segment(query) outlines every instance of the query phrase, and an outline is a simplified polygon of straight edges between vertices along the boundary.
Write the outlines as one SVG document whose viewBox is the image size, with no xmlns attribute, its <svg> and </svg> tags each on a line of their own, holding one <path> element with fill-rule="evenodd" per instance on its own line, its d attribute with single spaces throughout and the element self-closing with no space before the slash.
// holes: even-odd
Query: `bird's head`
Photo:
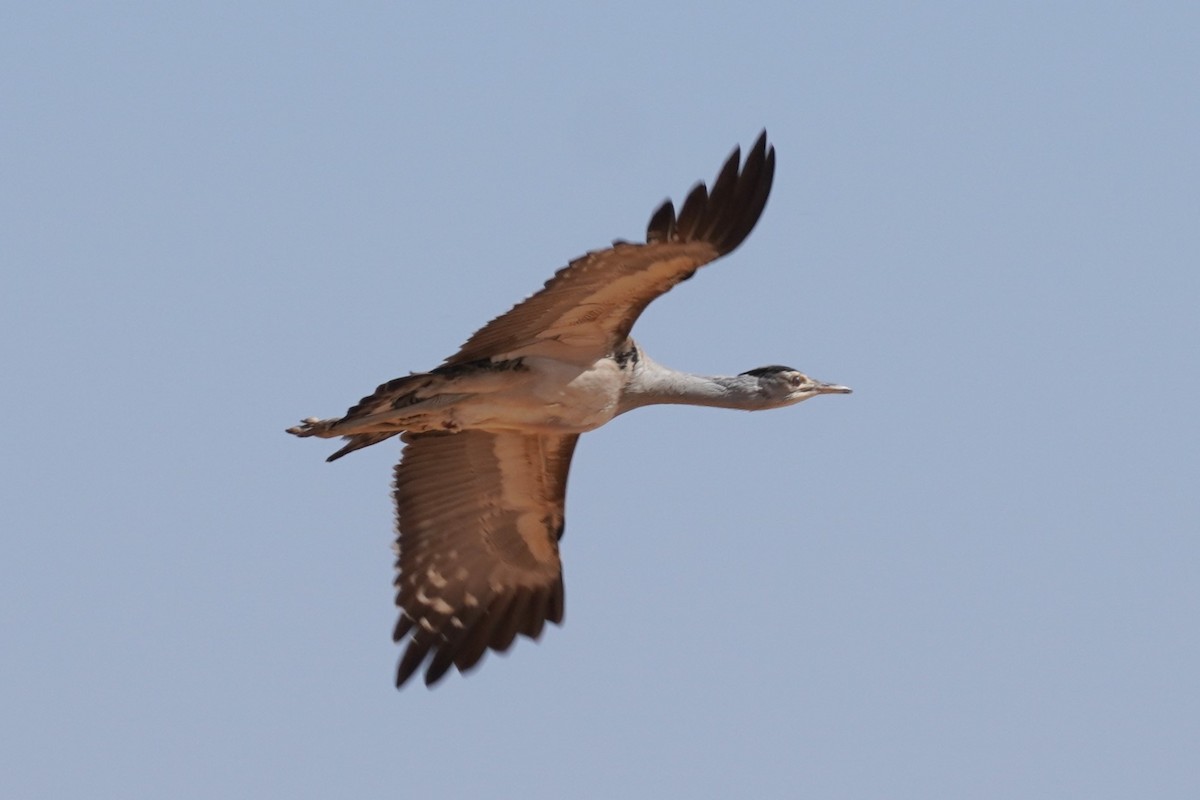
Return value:
<svg viewBox="0 0 1200 800">
<path fill-rule="evenodd" d="M 821 382 L 810 377 L 793 368 L 777 365 L 771 365 L 750 370 L 740 374 L 756 379 L 767 407 L 780 407 L 795 404 L 812 397 L 823 394 L 849 394 L 852 390 L 845 386 Z"/>
</svg>

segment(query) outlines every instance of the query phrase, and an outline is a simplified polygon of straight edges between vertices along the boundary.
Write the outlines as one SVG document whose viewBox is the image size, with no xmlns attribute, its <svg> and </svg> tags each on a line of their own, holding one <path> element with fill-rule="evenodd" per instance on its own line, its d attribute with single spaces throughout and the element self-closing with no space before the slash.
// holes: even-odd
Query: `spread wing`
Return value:
<svg viewBox="0 0 1200 800">
<path fill-rule="evenodd" d="M 536 640 L 547 620 L 558 624 L 563 618 L 564 596 L 558 541 L 563 532 L 566 479 L 577 435 L 529 435 L 468 430 L 456 433 L 405 434 L 406 447 L 395 471 L 394 494 L 397 506 L 397 605 L 402 609 L 393 638 L 398 642 L 409 639 L 397 671 L 397 687 L 403 684 L 432 653 L 424 682 L 431 686 L 453 665 L 463 672 L 477 663 L 488 649 L 505 652 L 519 633 Z"/>
<path fill-rule="evenodd" d="M 739 169 L 740 149 L 735 149 L 719 173 L 710 193 L 702 182 L 693 187 L 677 217 L 671 201 L 664 203 L 649 221 L 646 244 L 618 243 L 608 249 L 591 252 L 558 271 L 542 290 L 478 330 L 446 364 L 459 364 L 492 357 L 542 355 L 584 365 L 607 355 L 626 339 L 636 319 L 651 301 L 692 275 L 699 267 L 735 249 L 753 229 L 765 206 L 774 174 L 775 148 L 767 146 L 764 130 Z"/>
</svg>

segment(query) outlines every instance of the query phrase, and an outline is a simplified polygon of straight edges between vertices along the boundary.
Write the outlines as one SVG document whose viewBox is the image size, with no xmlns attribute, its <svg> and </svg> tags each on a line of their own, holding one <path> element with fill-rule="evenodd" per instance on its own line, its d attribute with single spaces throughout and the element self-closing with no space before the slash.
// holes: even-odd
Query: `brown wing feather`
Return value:
<svg viewBox="0 0 1200 800">
<path fill-rule="evenodd" d="M 457 433 L 405 434 L 406 448 L 395 472 L 398 538 L 396 601 L 402 612 L 393 635 L 397 642 L 410 637 L 397 671 L 397 686 L 402 685 L 432 653 L 424 678 L 427 685 L 435 684 L 452 665 L 464 672 L 476 664 L 488 649 L 505 651 L 519 633 L 537 639 L 546 620 L 559 624 L 563 616 L 563 582 L 557 542 L 563 531 L 566 480 L 577 435 L 545 436 L 465 431 Z"/>
<path fill-rule="evenodd" d="M 478 330 L 446 364 L 458 364 L 495 356 L 542 355 L 587 363 L 610 353 L 625 340 L 637 318 L 650 302 L 690 276 L 700 267 L 732 251 L 747 237 L 763 211 L 774 176 L 775 150 L 767 145 L 764 130 L 739 169 L 740 149 L 735 149 L 719 173 L 710 194 L 702 182 L 692 189 L 677 218 L 670 200 L 656 211 L 648 225 L 646 245 L 619 243 L 607 249 L 591 252 L 558 271 L 542 290 Z"/>
</svg>

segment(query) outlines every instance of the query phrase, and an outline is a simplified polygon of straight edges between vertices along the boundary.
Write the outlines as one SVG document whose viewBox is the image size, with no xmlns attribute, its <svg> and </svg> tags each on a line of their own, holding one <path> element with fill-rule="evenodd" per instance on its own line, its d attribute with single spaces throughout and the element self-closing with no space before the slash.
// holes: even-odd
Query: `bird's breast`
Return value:
<svg viewBox="0 0 1200 800">
<path fill-rule="evenodd" d="M 557 429 L 567 429 L 582 432 L 601 426 L 615 416 L 626 376 L 613 359 L 604 359 L 585 367 L 550 359 L 530 359 L 526 362 L 531 371 L 531 392 L 542 405 L 548 424 Z"/>
<path fill-rule="evenodd" d="M 435 412 L 431 428 L 449 430 L 478 429 L 482 430 L 557 433 L 579 433 L 599 427 L 616 415 L 626 375 L 613 359 L 603 359 L 589 365 L 580 365 L 549 358 L 523 356 L 520 369 L 488 375 L 466 387 L 460 379 L 453 399 L 446 402 Z"/>
</svg>

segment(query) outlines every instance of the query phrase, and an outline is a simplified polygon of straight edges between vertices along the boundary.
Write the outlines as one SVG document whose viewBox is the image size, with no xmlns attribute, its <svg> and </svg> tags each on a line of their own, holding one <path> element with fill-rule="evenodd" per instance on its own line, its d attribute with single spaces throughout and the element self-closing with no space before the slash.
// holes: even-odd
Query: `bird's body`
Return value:
<svg viewBox="0 0 1200 800">
<path fill-rule="evenodd" d="M 674 371 L 652 362 L 628 334 L 638 316 L 653 299 L 692 275 L 697 268 L 737 248 L 756 223 L 770 191 L 775 151 L 767 148 L 764 132 L 740 169 L 738 150 L 727 161 L 709 194 L 702 183 L 693 189 L 676 220 L 673 204 L 666 203 L 650 219 L 646 244 L 619 243 L 579 258 L 557 273 L 542 290 L 484 327 L 438 368 L 386 382 L 338 419 L 309 419 L 288 431 L 299 436 L 344 437 L 348 443 L 328 460 L 401 434 L 406 447 L 395 473 L 398 536 L 396 641 L 410 637 L 396 677 L 399 686 L 432 654 L 424 680 L 432 685 L 453 665 L 462 671 L 475 665 L 487 649 L 505 651 L 518 633 L 537 639 L 545 621 L 561 622 L 563 611 L 562 577 L 557 544 L 562 534 L 567 473 L 578 436 L 642 405 L 672 403 L 756 410 L 791 405 L 818 394 L 850 392 L 846 387 L 822 383 L 784 366 L 763 367 L 733 376 L 702 376 Z"/>
<path fill-rule="evenodd" d="M 361 404 L 340 423 L 338 434 L 450 431 L 473 429 L 497 431 L 585 432 L 600 426 L 615 416 L 628 375 L 610 357 L 582 366 L 546 357 L 534 356 L 483 361 L 416 374 L 387 384 Z"/>
</svg>

